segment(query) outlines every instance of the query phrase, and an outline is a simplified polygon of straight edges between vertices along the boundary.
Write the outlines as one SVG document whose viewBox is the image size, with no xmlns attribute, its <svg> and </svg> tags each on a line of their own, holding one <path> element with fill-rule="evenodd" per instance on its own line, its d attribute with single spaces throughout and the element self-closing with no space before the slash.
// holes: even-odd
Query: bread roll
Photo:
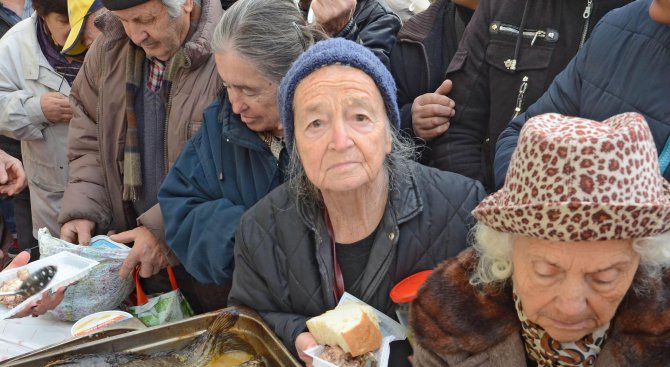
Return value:
<svg viewBox="0 0 670 367">
<path fill-rule="evenodd" d="M 382 339 L 379 323 L 373 309 L 368 306 L 359 304 L 352 302 L 348 302 L 307 321 L 307 327 L 318 343 L 323 345 L 338 346 L 355 357 L 380 348 Z"/>
</svg>

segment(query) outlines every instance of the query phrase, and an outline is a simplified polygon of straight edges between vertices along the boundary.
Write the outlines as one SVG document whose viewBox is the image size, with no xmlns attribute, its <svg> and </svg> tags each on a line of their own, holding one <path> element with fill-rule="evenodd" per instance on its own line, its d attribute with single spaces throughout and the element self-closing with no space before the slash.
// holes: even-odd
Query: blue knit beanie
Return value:
<svg viewBox="0 0 670 367">
<path fill-rule="evenodd" d="M 284 140 L 288 150 L 292 150 L 294 137 L 294 124 L 293 101 L 296 87 L 306 77 L 321 67 L 336 64 L 351 66 L 364 72 L 375 82 L 385 103 L 386 111 L 391 125 L 398 129 L 400 125 L 400 117 L 397 102 L 397 91 L 395 82 L 390 72 L 380 60 L 368 49 L 354 42 L 341 38 L 331 38 L 317 43 L 301 55 L 293 64 L 281 82 L 278 94 L 278 107 L 284 130 Z"/>
</svg>

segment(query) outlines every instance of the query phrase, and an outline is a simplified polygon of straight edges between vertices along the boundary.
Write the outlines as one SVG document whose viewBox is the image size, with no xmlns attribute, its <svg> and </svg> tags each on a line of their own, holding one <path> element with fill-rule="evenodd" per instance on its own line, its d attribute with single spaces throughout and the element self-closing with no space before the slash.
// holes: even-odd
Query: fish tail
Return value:
<svg viewBox="0 0 670 367">
<path fill-rule="evenodd" d="M 220 313 L 218 317 L 214 320 L 213 324 L 209 326 L 208 331 L 209 335 L 215 335 L 222 332 L 230 330 L 236 323 L 239 318 L 239 311 L 232 309 L 234 310 L 226 310 Z"/>
</svg>

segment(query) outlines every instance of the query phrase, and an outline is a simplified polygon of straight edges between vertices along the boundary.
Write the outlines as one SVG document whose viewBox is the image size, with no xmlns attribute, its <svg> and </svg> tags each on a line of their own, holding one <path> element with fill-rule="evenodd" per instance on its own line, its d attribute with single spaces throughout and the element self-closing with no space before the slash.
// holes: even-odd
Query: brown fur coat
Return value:
<svg viewBox="0 0 670 367">
<path fill-rule="evenodd" d="M 516 314 L 509 285 L 499 290 L 488 288 L 475 288 L 468 283 L 476 262 L 475 251 L 468 249 L 455 258 L 450 259 L 441 264 L 422 287 L 417 298 L 411 305 L 410 322 L 415 338 L 414 366 L 449 366 L 453 367 L 480 366 L 526 366 L 526 358 L 520 334 L 520 323 Z M 612 332 L 599 355 L 596 366 L 642 367 L 670 366 L 670 270 L 642 296 L 630 291 L 622 301 L 612 323 Z"/>
</svg>

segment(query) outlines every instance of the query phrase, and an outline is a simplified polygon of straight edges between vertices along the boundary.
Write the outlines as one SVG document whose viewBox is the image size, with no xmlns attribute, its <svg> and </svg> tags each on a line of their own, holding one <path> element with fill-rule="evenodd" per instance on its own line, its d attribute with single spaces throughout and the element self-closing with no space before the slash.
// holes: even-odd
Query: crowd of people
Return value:
<svg viewBox="0 0 670 367">
<path fill-rule="evenodd" d="M 19 247 L 33 249 L 37 230 L 44 227 L 65 241 L 86 246 L 95 234 L 132 246 L 118 276 L 139 275 L 147 294 L 171 290 L 165 268 L 171 266 L 186 298 L 197 313 L 238 305 L 254 308 L 294 355 L 310 367 L 313 361 L 304 351 L 318 344 L 306 328 L 306 320 L 335 307 L 345 291 L 395 319 L 396 306 L 388 295 L 395 284 L 419 271 L 435 269 L 409 309 L 414 351 L 392 353 L 391 365 L 438 366 L 664 366 L 670 358 L 670 107 L 665 93 L 670 87 L 670 0 L 433 0 L 426 9 L 376 0 L 2 0 L 0 8 L 0 149 L 0 193 L 14 201 Z M 58 289 L 17 314 L 37 316 L 58 305 L 67 289 Z M 9 266 L 24 265 L 30 257 L 22 252 Z"/>
</svg>

